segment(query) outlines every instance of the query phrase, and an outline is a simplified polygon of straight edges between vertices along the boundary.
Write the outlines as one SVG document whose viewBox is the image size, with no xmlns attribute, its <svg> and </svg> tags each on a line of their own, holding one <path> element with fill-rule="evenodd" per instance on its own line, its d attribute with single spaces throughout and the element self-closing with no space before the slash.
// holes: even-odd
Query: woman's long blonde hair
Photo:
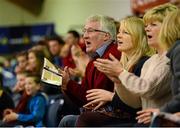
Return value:
<svg viewBox="0 0 180 128">
<path fill-rule="evenodd" d="M 131 35 L 133 47 L 132 57 L 129 60 L 126 54 L 122 52 L 122 55 L 120 61 L 123 66 L 123 68 L 129 71 L 132 71 L 133 66 L 138 62 L 141 57 L 147 55 L 150 49 L 149 49 L 147 41 L 147 36 L 145 31 L 145 27 L 143 22 L 142 19 L 132 16 L 133 17 L 128 17 L 119 22 L 121 27 L 123 25 L 129 33 Z"/>
<path fill-rule="evenodd" d="M 168 15 L 167 16 L 164 20 L 163 25 L 162 23 L 162 28 L 161 28 L 159 36 L 160 38 L 161 45 L 167 50 L 174 44 L 176 40 L 180 39 L 180 9 L 174 11 Z"/>
</svg>

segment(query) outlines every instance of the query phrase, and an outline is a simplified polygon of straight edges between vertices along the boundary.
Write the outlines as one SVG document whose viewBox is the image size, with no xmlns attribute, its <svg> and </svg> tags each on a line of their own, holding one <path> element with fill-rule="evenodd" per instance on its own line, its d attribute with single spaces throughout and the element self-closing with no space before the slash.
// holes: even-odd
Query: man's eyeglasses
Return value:
<svg viewBox="0 0 180 128">
<path fill-rule="evenodd" d="M 88 32 L 86 33 L 99 32 L 107 33 L 107 32 L 100 30 L 91 28 L 87 29 L 84 28 L 82 31 L 83 33 Z"/>
</svg>

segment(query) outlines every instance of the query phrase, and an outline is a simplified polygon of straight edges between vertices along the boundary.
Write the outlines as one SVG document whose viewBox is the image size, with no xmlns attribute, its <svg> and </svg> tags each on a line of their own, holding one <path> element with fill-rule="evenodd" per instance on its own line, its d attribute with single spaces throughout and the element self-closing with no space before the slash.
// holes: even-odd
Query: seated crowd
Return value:
<svg viewBox="0 0 180 128">
<path fill-rule="evenodd" d="M 111 17 L 100 15 L 94 15 L 87 18 L 83 30 L 82 38 L 77 31 L 73 30 L 68 31 L 65 38 L 55 35 L 47 37 L 37 43 L 27 51 L 17 53 L 15 57 L 17 64 L 11 64 L 8 58 L 2 65 L 0 77 L 0 127 L 16 126 L 55 127 L 72 127 L 111 126 L 134 126 L 138 127 L 157 126 L 161 126 L 162 122 L 157 122 L 153 115 L 161 117 L 167 113 L 172 116 L 170 121 L 175 120 L 173 123 L 167 123 L 167 119 L 163 126 L 180 126 L 180 65 L 180 57 L 179 53 L 180 49 L 180 10 L 174 5 L 168 3 L 157 6 L 147 11 L 142 18 L 131 16 L 126 17 L 118 22 Z M 58 67 L 59 72 L 62 76 L 62 85 L 58 86 L 41 82 L 41 77 L 44 59 L 45 57 Z"/>
</svg>

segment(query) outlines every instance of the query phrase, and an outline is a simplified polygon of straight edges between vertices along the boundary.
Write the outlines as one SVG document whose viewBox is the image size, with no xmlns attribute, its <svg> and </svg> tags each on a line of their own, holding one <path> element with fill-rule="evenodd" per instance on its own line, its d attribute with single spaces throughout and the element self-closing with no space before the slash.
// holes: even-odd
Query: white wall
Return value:
<svg viewBox="0 0 180 128">
<path fill-rule="evenodd" d="M 56 27 L 56 31 L 60 34 L 64 34 L 71 28 L 77 28 L 82 25 L 83 25 L 85 20 L 89 15 L 96 14 L 102 14 L 110 16 L 116 19 L 117 20 L 131 14 L 130 4 L 130 0 L 45 0 L 41 14 L 38 16 L 36 16 L 7 1 L 5 0 L 0 0 L 0 26 L 19 25 L 28 24 L 49 23 L 49 22 L 54 23 L 55 23 Z"/>
</svg>

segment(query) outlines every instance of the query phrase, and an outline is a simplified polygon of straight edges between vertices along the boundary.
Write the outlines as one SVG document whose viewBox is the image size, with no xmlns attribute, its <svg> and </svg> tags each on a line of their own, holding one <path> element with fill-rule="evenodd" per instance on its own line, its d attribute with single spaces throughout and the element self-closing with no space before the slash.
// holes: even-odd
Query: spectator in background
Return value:
<svg viewBox="0 0 180 128">
<path fill-rule="evenodd" d="M 32 75 L 28 75 L 26 79 L 26 83 L 25 87 L 27 95 L 29 95 L 33 97 L 28 101 L 28 105 L 26 109 L 27 109 L 27 113 L 18 113 L 11 111 L 10 110 L 10 114 L 7 114 L 3 119 L 4 122 L 7 123 L 7 124 L 3 124 L 4 126 L 8 126 L 8 121 L 9 122 L 14 121 L 18 121 L 12 124 L 9 124 L 9 126 L 14 126 L 18 125 L 29 126 L 42 127 L 43 125 L 43 120 L 45 113 L 47 104 L 47 100 L 45 96 L 40 92 L 41 85 L 40 84 L 40 77 L 38 76 Z"/>
<path fill-rule="evenodd" d="M 64 44 L 64 42 L 62 38 L 59 36 L 55 35 L 53 36 L 47 37 L 46 39 L 49 50 L 52 55 L 53 58 L 52 59 L 54 64 L 58 66 L 59 67 L 63 67 L 63 63 L 61 58 L 60 55 L 61 50 Z"/>
<path fill-rule="evenodd" d="M 14 104 L 12 99 L 10 95 L 3 89 L 2 80 L 2 76 L 0 73 L 0 123 L 1 125 L 1 121 L 3 118 L 3 111 L 8 108 L 12 108 L 10 109 L 14 108 Z"/>
<path fill-rule="evenodd" d="M 75 68 L 76 67 L 72 57 L 71 51 L 71 47 L 74 45 L 78 45 L 79 43 L 80 36 L 78 32 L 74 30 L 70 30 L 70 32 L 69 30 L 65 38 L 65 44 L 62 49 L 60 55 L 63 59 L 63 62 L 64 66 L 67 66 L 71 68 Z"/>
<path fill-rule="evenodd" d="M 89 61 L 89 57 L 88 56 L 85 52 L 85 44 L 81 42 L 80 43 L 80 38 L 81 38 L 78 32 L 74 30 L 69 30 L 71 31 L 68 31 L 65 41 L 66 41 L 66 43 L 63 50 L 62 49 L 62 53 L 64 49 L 65 51 L 64 53 L 68 54 L 63 60 L 65 61 L 63 62 L 67 63 L 67 65 L 65 64 L 65 66 L 71 67 L 69 69 L 70 73 L 72 76 L 82 78 L 85 74 L 85 70 L 87 65 Z M 67 51 L 69 52 L 66 52 Z"/>
<path fill-rule="evenodd" d="M 36 45 L 31 48 L 34 50 L 42 51 L 44 55 L 44 57 L 48 59 L 50 61 L 52 61 L 52 56 L 48 48 L 48 46 L 46 40 L 45 39 L 43 40 L 38 41 Z"/>
<path fill-rule="evenodd" d="M 14 68 L 11 64 L 11 58 L 5 58 L 4 62 L 3 63 L 3 68 L 2 72 L 3 78 L 3 86 L 7 88 L 9 90 L 10 88 L 10 93 L 11 91 L 14 86 L 16 82 L 16 78 L 14 70 Z"/>
<path fill-rule="evenodd" d="M 43 65 L 44 58 L 45 56 L 43 51 L 41 50 L 37 50 L 32 48 L 32 50 L 31 48 L 28 52 L 28 64 L 26 68 L 26 70 L 34 74 L 39 74 L 40 76 L 41 72 Z"/>
<path fill-rule="evenodd" d="M 80 44 L 80 36 L 78 32 L 74 30 L 69 30 L 65 38 L 65 44 L 62 49 L 61 52 L 60 56 L 63 58 L 63 62 L 64 66 L 68 66 L 71 76 L 72 79 L 78 82 L 81 82 L 81 78 L 84 74 L 84 70 L 82 71 L 81 69 L 85 69 L 84 66 L 83 62 L 82 61 L 83 68 L 80 68 L 78 63 L 76 63 L 81 61 L 76 61 L 80 59 L 80 55 L 78 59 L 76 59 L 76 55 L 72 54 L 78 51 L 82 51 L 83 48 L 84 50 L 84 46 L 81 42 Z M 87 65 L 87 64 L 88 63 L 84 64 Z M 82 56 L 81 57 L 82 59 Z"/>
<path fill-rule="evenodd" d="M 20 72 L 16 74 L 17 81 L 16 84 L 12 90 L 13 92 L 13 100 L 15 104 L 16 107 L 19 102 L 24 92 L 25 88 L 25 81 L 27 74 L 24 70 L 24 72 Z"/>
<path fill-rule="evenodd" d="M 8 108 L 14 109 L 12 108 L 14 108 L 14 104 L 12 99 L 10 95 L 4 90 L 3 89 L 2 87 L 0 90 L 0 123 L 1 125 L 1 121 L 3 118 L 3 111 Z"/>
<path fill-rule="evenodd" d="M 28 62 L 27 71 L 31 72 L 33 74 L 37 74 L 41 75 L 41 70 L 42 72 L 43 65 L 45 54 L 42 48 L 44 47 L 39 48 L 41 47 L 36 47 L 36 46 L 34 47 L 28 51 Z M 46 84 L 42 84 L 44 85 L 43 87 L 43 91 L 47 94 L 49 95 L 56 94 L 60 93 L 60 91 L 56 85 L 56 87 L 51 85 L 50 86 Z"/>
<path fill-rule="evenodd" d="M 15 108 L 14 109 L 8 108 L 3 111 L 3 116 L 5 117 L 6 115 L 11 113 L 12 111 L 18 113 L 26 113 L 27 110 L 26 109 L 27 103 L 29 99 L 32 96 L 27 95 L 26 91 L 25 90 L 25 84 L 26 78 L 28 74 L 27 72 L 21 72 L 17 74 L 17 82 L 13 90 L 13 93 L 14 91 L 12 98 L 13 96 L 13 100 L 15 104 Z"/>
<path fill-rule="evenodd" d="M 90 57 L 83 51 L 79 45 L 73 45 L 71 48 L 71 52 L 73 60 L 76 66 L 76 68 L 72 69 L 73 68 L 69 68 L 70 74 L 74 76 L 80 77 L 80 78 L 84 77 L 85 73 L 86 67 L 90 60 Z"/>
<path fill-rule="evenodd" d="M 20 72 L 22 73 L 18 73 L 17 76 L 16 74 L 17 80 L 15 87 L 13 88 L 13 92 L 16 92 L 14 93 L 19 92 L 20 92 L 24 90 L 25 81 L 26 75 L 24 72 Z"/>
<path fill-rule="evenodd" d="M 22 51 L 24 52 L 21 52 L 16 55 L 17 65 L 15 69 L 15 73 L 23 72 L 27 69 L 26 68 L 28 61 L 28 55 L 26 51 Z"/>
</svg>

